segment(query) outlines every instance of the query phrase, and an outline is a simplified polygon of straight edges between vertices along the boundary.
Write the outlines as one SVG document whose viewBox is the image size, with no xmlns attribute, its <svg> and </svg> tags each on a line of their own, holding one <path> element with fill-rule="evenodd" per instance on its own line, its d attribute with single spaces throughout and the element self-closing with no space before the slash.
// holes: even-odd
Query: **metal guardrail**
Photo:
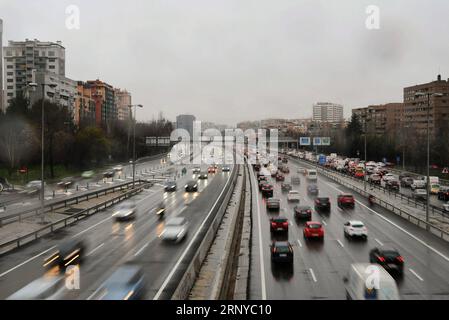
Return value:
<svg viewBox="0 0 449 320">
<path fill-rule="evenodd" d="M 71 225 L 96 213 L 109 207 L 142 191 L 142 189 L 152 184 L 149 182 L 147 183 L 143 183 L 138 187 L 127 192 L 105 201 L 90 208 L 84 210 L 69 217 L 57 221 L 28 234 L 6 242 L 1 244 L 0 245 L 0 256 L 10 251 L 18 248 L 26 244 L 28 244 L 44 236 Z"/>
</svg>

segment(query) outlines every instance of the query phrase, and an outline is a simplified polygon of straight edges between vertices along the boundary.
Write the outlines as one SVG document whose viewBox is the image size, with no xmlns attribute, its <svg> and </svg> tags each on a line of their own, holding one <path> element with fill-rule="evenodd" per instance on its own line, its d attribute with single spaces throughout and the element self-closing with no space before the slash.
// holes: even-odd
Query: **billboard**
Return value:
<svg viewBox="0 0 449 320">
<path fill-rule="evenodd" d="M 167 147 L 171 145 L 170 137 L 169 136 L 165 136 L 163 137 L 146 137 L 146 145 L 149 146 L 154 146 Z"/>
<path fill-rule="evenodd" d="M 313 140 L 313 145 L 317 146 L 321 146 L 322 144 L 321 137 L 314 137 Z"/>
<path fill-rule="evenodd" d="M 330 137 L 321 137 L 321 145 L 324 146 L 330 146 Z"/>
<path fill-rule="evenodd" d="M 299 140 L 300 145 L 303 146 L 310 146 L 311 143 L 310 138 L 311 137 L 300 137 Z"/>
</svg>

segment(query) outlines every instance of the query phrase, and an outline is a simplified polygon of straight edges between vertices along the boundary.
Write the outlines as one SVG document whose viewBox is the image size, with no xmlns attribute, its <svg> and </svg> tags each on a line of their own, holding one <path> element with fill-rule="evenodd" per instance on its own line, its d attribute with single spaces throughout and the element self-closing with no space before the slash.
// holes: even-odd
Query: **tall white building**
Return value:
<svg viewBox="0 0 449 320">
<path fill-rule="evenodd" d="M 321 122 L 338 123 L 343 120 L 343 106 L 338 104 L 327 102 L 319 102 L 313 105 L 313 121 Z"/>
<path fill-rule="evenodd" d="M 129 105 L 130 107 L 132 103 L 131 99 L 131 95 L 127 90 L 115 89 L 115 94 L 117 110 L 117 116 L 118 120 L 120 120 L 124 121 L 130 119 L 130 110 Z"/>
</svg>

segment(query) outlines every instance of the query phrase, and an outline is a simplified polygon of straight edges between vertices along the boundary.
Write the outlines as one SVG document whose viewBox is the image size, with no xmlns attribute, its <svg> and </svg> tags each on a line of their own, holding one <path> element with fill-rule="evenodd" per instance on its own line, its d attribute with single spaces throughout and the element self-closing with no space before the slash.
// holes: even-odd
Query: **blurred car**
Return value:
<svg viewBox="0 0 449 320">
<path fill-rule="evenodd" d="M 278 173 L 276 176 L 276 181 L 285 181 L 285 178 L 283 174 Z"/>
<path fill-rule="evenodd" d="M 25 191 L 27 195 L 33 195 L 37 193 L 41 190 L 41 181 L 39 180 L 33 180 L 26 184 L 25 189 Z M 45 185 L 46 185 L 45 181 L 44 184 Z"/>
<path fill-rule="evenodd" d="M 399 191 L 400 187 L 400 184 L 398 180 L 388 180 L 385 185 L 385 188 L 388 190 Z"/>
<path fill-rule="evenodd" d="M 443 205 L 443 209 L 445 212 L 449 212 L 449 202 L 444 204 Z"/>
<path fill-rule="evenodd" d="M 113 170 L 117 172 L 122 171 L 123 170 L 123 166 L 122 165 L 118 165 L 114 167 L 113 166 Z"/>
<path fill-rule="evenodd" d="M 378 248 L 374 248 L 369 252 L 369 257 L 370 263 L 376 263 L 382 266 L 386 270 L 391 273 L 397 272 L 399 275 L 403 275 L 404 261 L 403 257 L 402 257 L 397 250 L 393 249 Z"/>
<path fill-rule="evenodd" d="M 285 174 L 291 173 L 290 172 L 290 171 L 288 167 L 289 166 L 282 166 L 280 169 L 281 172 Z"/>
<path fill-rule="evenodd" d="M 441 188 L 439 184 L 433 183 L 431 183 L 430 188 L 430 194 L 437 195 L 439 192 L 440 188 Z"/>
<path fill-rule="evenodd" d="M 164 186 L 164 191 L 167 192 L 172 192 L 177 190 L 177 185 L 176 181 L 167 181 Z"/>
<path fill-rule="evenodd" d="M 355 220 L 347 221 L 344 225 L 344 236 L 348 238 L 351 238 L 358 237 L 362 238 L 367 241 L 368 233 L 367 229 L 363 223 L 363 222 Z"/>
<path fill-rule="evenodd" d="M 134 202 L 132 201 L 126 201 L 118 205 L 113 214 L 114 218 L 115 217 L 116 221 L 121 221 L 134 219 L 136 216 L 137 212 L 137 208 Z"/>
<path fill-rule="evenodd" d="M 438 199 L 444 201 L 448 201 L 449 199 L 449 187 L 447 186 L 440 186 L 440 188 L 437 195 Z"/>
<path fill-rule="evenodd" d="M 307 190 L 308 193 L 312 195 L 317 195 L 319 194 L 319 190 L 317 185 L 313 184 L 312 185 L 308 185 Z"/>
<path fill-rule="evenodd" d="M 95 173 L 93 170 L 87 170 L 89 171 L 84 171 L 81 176 L 82 178 L 87 179 L 88 179 L 93 177 Z"/>
<path fill-rule="evenodd" d="M 274 241 L 271 245 L 271 259 L 272 263 L 289 263 L 289 264 L 293 263 L 294 254 L 292 245 L 287 241 Z"/>
<path fill-rule="evenodd" d="M 215 166 L 210 166 L 208 169 L 208 173 L 216 173 L 217 169 Z"/>
<path fill-rule="evenodd" d="M 188 223 L 185 217 L 176 217 L 175 218 L 171 218 L 165 225 L 165 227 L 159 236 L 162 240 L 167 241 L 171 241 L 178 242 L 182 240 L 186 236 L 188 229 Z"/>
<path fill-rule="evenodd" d="M 400 300 L 399 291 L 396 282 L 385 269 L 378 265 L 366 263 L 359 263 L 355 264 L 351 264 L 348 274 L 344 279 L 346 295 L 347 300 Z M 372 276 L 375 269 L 377 269 L 378 280 L 378 286 L 373 285 Z"/>
<path fill-rule="evenodd" d="M 280 210 L 280 200 L 275 198 L 270 198 L 266 200 L 266 209 L 269 210 L 276 210 L 276 211 Z"/>
<path fill-rule="evenodd" d="M 44 268 L 50 269 L 54 267 L 59 267 L 60 271 L 64 271 L 69 265 L 74 265 L 81 264 L 83 260 L 86 247 L 85 242 L 81 239 L 72 239 L 64 242 L 58 245 L 56 249 L 47 257 L 44 260 Z"/>
<path fill-rule="evenodd" d="M 65 276 L 61 275 L 45 275 L 33 281 L 16 292 L 8 297 L 7 300 L 58 300 L 63 298 L 64 293 L 66 289 L 65 282 L 66 281 Z"/>
<path fill-rule="evenodd" d="M 184 187 L 185 191 L 188 192 L 197 192 L 198 190 L 198 186 L 197 181 L 193 180 L 189 180 Z"/>
<path fill-rule="evenodd" d="M 316 199 L 315 200 L 315 210 L 322 211 L 330 211 L 331 207 L 331 205 L 329 197 L 320 197 Z"/>
<path fill-rule="evenodd" d="M 8 182 L 7 178 L 3 177 L 0 177 L 0 192 L 2 192 L 4 190 L 12 188 L 12 185 Z"/>
<path fill-rule="evenodd" d="M 145 279 L 143 269 L 138 265 L 127 263 L 118 268 L 100 287 L 94 299 L 99 300 L 134 300 L 143 299 L 145 292 Z"/>
<path fill-rule="evenodd" d="M 203 172 L 199 173 L 198 179 L 205 180 L 203 179 L 208 179 L 208 173 L 206 172 Z"/>
<path fill-rule="evenodd" d="M 230 167 L 228 166 L 223 166 L 222 168 L 222 172 L 230 172 Z"/>
<path fill-rule="evenodd" d="M 348 208 L 346 207 L 353 208 L 355 207 L 355 200 L 353 195 L 349 194 L 340 194 L 339 196 L 338 194 L 337 201 L 338 207 L 343 208 Z"/>
<path fill-rule="evenodd" d="M 274 168 L 274 170 L 273 168 L 270 172 L 271 177 L 275 178 L 277 176 L 278 172 L 278 170 Z"/>
<path fill-rule="evenodd" d="M 285 157 L 283 157 L 282 162 L 283 163 L 288 163 L 288 159 Z"/>
<path fill-rule="evenodd" d="M 110 178 L 114 177 L 115 173 L 114 171 L 107 171 L 103 173 L 103 177 L 106 178 Z"/>
<path fill-rule="evenodd" d="M 410 188 L 413 183 L 413 182 L 414 179 L 411 177 L 406 176 L 408 177 L 404 177 L 400 179 L 400 183 L 401 187 L 403 187 Z"/>
<path fill-rule="evenodd" d="M 300 177 L 298 176 L 292 176 L 291 179 L 291 184 L 294 185 L 300 185 L 301 181 Z"/>
<path fill-rule="evenodd" d="M 261 180 L 263 181 L 260 181 L 258 185 L 259 187 L 259 191 L 262 191 L 263 186 L 266 184 L 268 184 L 267 181 Z"/>
<path fill-rule="evenodd" d="M 287 183 L 282 183 L 281 186 L 281 191 L 286 192 L 290 191 L 291 189 L 292 191 L 292 185 L 291 185 Z"/>
<path fill-rule="evenodd" d="M 299 191 L 295 190 L 290 190 L 287 196 L 287 201 L 292 202 L 299 202 L 300 200 L 300 196 Z"/>
<path fill-rule="evenodd" d="M 307 171 L 307 169 L 303 167 L 299 167 L 297 171 L 297 173 L 305 174 Z"/>
<path fill-rule="evenodd" d="M 201 172 L 201 168 L 199 167 L 194 167 L 192 170 L 193 174 L 199 174 Z"/>
<path fill-rule="evenodd" d="M 312 210 L 310 206 L 305 205 L 303 206 L 295 206 L 294 209 L 294 217 L 298 220 L 306 220 L 310 221 L 312 218 Z"/>
<path fill-rule="evenodd" d="M 270 184 L 264 183 L 266 184 L 262 185 L 262 195 L 267 198 L 272 197 L 273 195 L 273 186 Z"/>
<path fill-rule="evenodd" d="M 289 222 L 288 224 L 288 219 L 284 217 L 277 217 L 275 218 L 271 218 L 270 221 L 270 230 L 272 233 L 277 232 L 284 232 L 284 233 L 288 232 Z"/>
<path fill-rule="evenodd" d="M 424 189 L 417 189 L 413 191 L 412 195 L 413 199 L 417 200 L 421 200 L 423 201 L 427 199 L 427 191 Z"/>
<path fill-rule="evenodd" d="M 305 239 L 316 238 L 322 240 L 324 240 L 324 229 L 321 223 L 319 222 L 313 221 L 309 221 L 308 223 L 307 221 L 303 231 L 303 235 Z"/>
</svg>

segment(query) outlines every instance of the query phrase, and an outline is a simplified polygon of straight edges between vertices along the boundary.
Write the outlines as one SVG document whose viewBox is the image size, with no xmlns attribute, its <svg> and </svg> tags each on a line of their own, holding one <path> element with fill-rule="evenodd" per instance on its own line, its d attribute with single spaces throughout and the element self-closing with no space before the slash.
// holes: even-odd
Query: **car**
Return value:
<svg viewBox="0 0 449 320">
<path fill-rule="evenodd" d="M 310 206 L 306 206 L 295 206 L 294 209 L 294 215 L 295 219 L 300 220 L 306 220 L 311 221 L 312 217 L 312 210 Z"/>
<path fill-rule="evenodd" d="M 258 183 L 259 189 L 259 191 L 262 191 L 264 185 L 268 184 L 268 182 L 263 180 Z"/>
<path fill-rule="evenodd" d="M 372 184 L 380 185 L 382 177 L 380 176 L 382 175 L 376 174 L 371 174 L 368 178 L 368 182 Z"/>
<path fill-rule="evenodd" d="M 385 188 L 388 190 L 399 191 L 400 187 L 400 182 L 397 180 L 388 180 L 387 182 L 386 180 Z"/>
<path fill-rule="evenodd" d="M 176 181 L 167 181 L 164 186 L 164 191 L 167 192 L 172 192 L 177 190 L 177 185 Z"/>
<path fill-rule="evenodd" d="M 116 172 L 109 170 L 111 171 L 107 171 L 103 172 L 103 177 L 106 178 L 110 178 L 114 177 L 115 173 Z"/>
<path fill-rule="evenodd" d="M 274 233 L 277 232 L 288 233 L 288 229 L 289 225 L 288 219 L 284 217 L 277 217 L 275 218 L 271 218 L 270 221 L 270 232 Z"/>
<path fill-rule="evenodd" d="M 269 210 L 274 210 L 279 211 L 280 209 L 280 200 L 276 198 L 268 198 L 266 201 L 266 209 Z"/>
<path fill-rule="evenodd" d="M 300 185 L 301 181 L 300 177 L 298 176 L 292 176 L 291 179 L 291 184 L 294 185 Z"/>
<path fill-rule="evenodd" d="M 208 173 L 206 172 L 200 172 L 198 176 L 198 179 L 205 180 L 203 179 L 208 179 Z"/>
<path fill-rule="evenodd" d="M 136 264 L 126 263 L 118 268 L 100 287 L 96 292 L 93 298 L 95 300 L 136 300 L 143 299 L 145 293 L 146 281 L 142 267 Z"/>
<path fill-rule="evenodd" d="M 349 194 L 339 194 L 337 198 L 337 203 L 338 207 L 343 208 L 352 208 L 352 210 L 355 206 L 355 199 L 353 195 Z"/>
<path fill-rule="evenodd" d="M 217 169 L 215 166 L 211 166 L 209 167 L 207 172 L 210 173 L 216 173 Z"/>
<path fill-rule="evenodd" d="M 61 300 L 66 292 L 66 279 L 64 275 L 59 274 L 57 275 L 45 275 L 35 280 L 23 287 L 19 290 L 13 294 L 8 297 L 7 296 L 7 300 Z"/>
<path fill-rule="evenodd" d="M 184 187 L 185 191 L 188 192 L 197 192 L 198 190 L 198 185 L 197 181 L 193 180 L 189 180 Z"/>
<path fill-rule="evenodd" d="M 93 170 L 87 170 L 89 171 L 84 171 L 81 176 L 84 179 L 88 179 L 93 177 L 95 173 Z"/>
<path fill-rule="evenodd" d="M 270 184 L 265 183 L 262 187 L 262 194 L 263 196 L 268 198 L 273 196 L 273 186 Z"/>
<path fill-rule="evenodd" d="M 303 230 L 303 235 L 306 240 L 309 239 L 314 238 L 322 240 L 324 240 L 324 229 L 321 223 L 316 221 L 308 221 L 305 226 Z"/>
<path fill-rule="evenodd" d="M 278 173 L 278 169 L 272 169 L 270 172 L 271 177 L 275 178 L 276 177 Z"/>
<path fill-rule="evenodd" d="M 230 167 L 228 166 L 223 166 L 222 168 L 222 172 L 230 172 Z"/>
<path fill-rule="evenodd" d="M 363 223 L 363 222 L 356 220 L 350 220 L 344 224 L 344 233 L 345 237 L 350 238 L 360 237 L 361 238 L 367 241 L 368 233 L 366 226 Z"/>
<path fill-rule="evenodd" d="M 417 200 L 421 200 L 423 201 L 427 199 L 427 191 L 424 189 L 415 189 L 412 194 L 413 199 Z"/>
<path fill-rule="evenodd" d="M 448 202 L 444 204 L 443 205 L 443 209 L 445 212 L 449 212 L 449 202 Z"/>
<path fill-rule="evenodd" d="M 287 196 L 287 201 L 292 202 L 300 202 L 300 196 L 299 191 L 295 190 L 290 190 Z"/>
<path fill-rule="evenodd" d="M 286 174 L 290 173 L 290 171 L 288 167 L 289 166 L 282 166 L 280 169 L 282 173 Z"/>
<path fill-rule="evenodd" d="M 271 254 L 271 259 L 272 263 L 283 263 L 292 264 L 294 256 L 293 249 L 292 245 L 287 241 L 275 241 L 271 244 L 270 248 Z"/>
<path fill-rule="evenodd" d="M 34 180 L 29 182 L 28 182 L 25 187 L 26 189 L 30 191 L 35 190 L 40 190 L 41 188 L 41 180 Z"/>
<path fill-rule="evenodd" d="M 406 176 L 408 177 L 404 177 L 400 179 L 400 183 L 401 187 L 410 188 L 413 183 L 413 182 L 414 179 L 411 177 Z"/>
<path fill-rule="evenodd" d="M 380 265 L 391 274 L 396 273 L 401 276 L 403 275 L 404 259 L 399 253 L 396 249 L 382 248 L 373 248 L 369 253 L 369 259 L 370 263 L 376 263 Z"/>
<path fill-rule="evenodd" d="M 122 171 L 123 170 L 123 166 L 122 165 L 118 165 L 114 167 L 113 166 L 113 170 L 117 172 Z"/>
<path fill-rule="evenodd" d="M 449 199 L 449 187 L 447 186 L 440 186 L 440 188 L 437 195 L 438 199 L 444 201 L 448 201 Z"/>
<path fill-rule="evenodd" d="M 414 191 L 417 189 L 422 189 L 426 188 L 426 183 L 424 179 L 414 179 L 412 184 L 411 184 L 410 188 Z"/>
<path fill-rule="evenodd" d="M 258 162 L 257 164 L 253 164 L 255 165 L 253 166 L 255 171 L 258 172 L 259 170 L 260 172 L 261 166 Z"/>
<path fill-rule="evenodd" d="M 309 194 L 313 195 L 317 195 L 319 194 L 319 190 L 317 185 L 313 184 L 312 185 L 308 185 L 307 190 Z"/>
<path fill-rule="evenodd" d="M 315 210 L 320 211 L 330 211 L 331 207 L 331 205 L 329 197 L 320 197 L 316 198 L 314 203 L 315 207 Z"/>
<path fill-rule="evenodd" d="M 399 291 L 395 280 L 385 269 L 378 265 L 366 263 L 359 263 L 355 264 L 351 264 L 349 270 L 348 275 L 343 278 L 345 284 L 346 300 L 400 300 Z M 377 275 L 377 283 L 371 280 L 374 273 Z"/>
<path fill-rule="evenodd" d="M 282 183 L 281 186 L 281 191 L 286 192 L 290 191 L 291 189 L 292 191 L 292 185 L 291 185 L 287 183 Z"/>
<path fill-rule="evenodd" d="M 310 181 L 316 181 L 317 179 L 317 171 L 313 169 L 307 169 L 306 174 L 307 180 Z"/>
<path fill-rule="evenodd" d="M 288 163 L 288 159 L 285 157 L 283 157 L 282 162 L 283 163 Z"/>
<path fill-rule="evenodd" d="M 167 221 L 165 225 L 165 227 L 159 236 L 162 240 L 166 241 L 170 241 L 179 242 L 183 240 L 187 233 L 188 229 L 188 222 L 186 218 L 182 217 L 174 217 Z"/>
<path fill-rule="evenodd" d="M 195 174 L 199 174 L 201 172 L 201 168 L 199 167 L 195 167 L 192 169 L 192 173 Z"/>
<path fill-rule="evenodd" d="M 60 272 L 64 272 L 69 265 L 75 265 L 79 264 L 83 261 L 86 248 L 85 242 L 82 239 L 76 238 L 72 240 L 68 240 L 58 245 L 57 245 L 56 249 L 52 251 L 52 253 L 45 258 L 44 261 L 43 267 L 47 269 L 51 269 L 55 267 L 59 267 Z"/>
<path fill-rule="evenodd" d="M 269 181 L 268 180 L 266 176 L 262 175 L 261 174 L 258 178 L 258 182 L 264 181 L 265 182 Z"/>
<path fill-rule="evenodd" d="M 301 174 L 305 175 L 307 171 L 307 169 L 303 167 L 299 167 L 297 171 L 297 173 L 301 173 Z"/>
<path fill-rule="evenodd" d="M 121 221 L 134 219 L 135 218 L 137 213 L 137 209 L 136 205 L 133 201 L 129 200 L 119 204 L 113 214 L 113 215 L 117 221 Z"/>
<path fill-rule="evenodd" d="M 276 175 L 276 181 L 285 181 L 285 179 L 284 175 L 283 175 L 279 173 Z"/>
</svg>

